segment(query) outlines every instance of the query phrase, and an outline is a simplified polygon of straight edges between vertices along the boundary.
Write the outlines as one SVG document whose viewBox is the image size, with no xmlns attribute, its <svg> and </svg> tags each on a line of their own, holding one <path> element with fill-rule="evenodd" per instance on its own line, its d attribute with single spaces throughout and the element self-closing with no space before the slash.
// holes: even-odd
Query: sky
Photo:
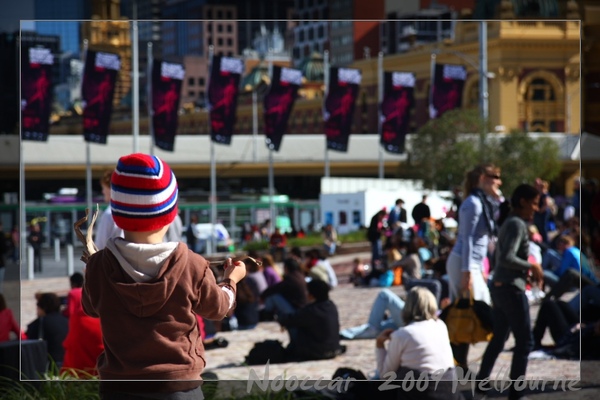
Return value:
<svg viewBox="0 0 600 400">
<path fill-rule="evenodd" d="M 0 32 L 13 32 L 20 29 L 19 23 L 21 19 L 25 19 L 34 20 L 34 0 L 0 0 L 0 24 Z M 23 28 L 33 29 L 33 24 L 29 24 L 29 26 L 25 25 Z"/>
</svg>

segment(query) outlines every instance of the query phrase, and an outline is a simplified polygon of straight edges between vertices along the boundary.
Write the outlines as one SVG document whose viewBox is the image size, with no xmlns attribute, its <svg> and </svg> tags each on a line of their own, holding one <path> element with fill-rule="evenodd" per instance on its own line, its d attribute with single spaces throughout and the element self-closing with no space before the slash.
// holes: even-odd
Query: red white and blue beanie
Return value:
<svg viewBox="0 0 600 400">
<path fill-rule="evenodd" d="M 135 231 L 144 232 L 157 230 L 171 223 L 177 215 L 178 186 L 175 176 L 167 164 L 155 156 L 139 153 L 121 157 L 111 178 L 111 199 L 110 204 L 114 221 L 117 226 L 126 231 Z"/>
</svg>

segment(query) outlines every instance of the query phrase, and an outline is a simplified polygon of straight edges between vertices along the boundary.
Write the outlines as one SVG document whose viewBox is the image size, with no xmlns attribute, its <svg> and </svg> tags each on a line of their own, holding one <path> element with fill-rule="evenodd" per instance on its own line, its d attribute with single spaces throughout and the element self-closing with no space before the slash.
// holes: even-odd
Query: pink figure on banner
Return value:
<svg viewBox="0 0 600 400">
<path fill-rule="evenodd" d="M 156 115 L 165 114 L 165 121 L 168 125 L 170 124 L 174 114 L 174 110 L 176 109 L 176 105 L 178 98 L 177 89 L 175 83 L 171 83 L 168 91 L 164 95 L 163 99 L 164 99 L 163 103 L 157 110 Z"/>
<path fill-rule="evenodd" d="M 104 108 L 107 103 L 108 98 L 109 99 L 112 86 L 109 74 L 105 74 L 102 82 L 98 86 L 97 91 L 94 97 L 87 103 L 87 107 L 94 106 L 92 105 L 98 104 L 97 109 L 98 107 L 98 115 L 102 115 L 104 112 Z"/>
</svg>

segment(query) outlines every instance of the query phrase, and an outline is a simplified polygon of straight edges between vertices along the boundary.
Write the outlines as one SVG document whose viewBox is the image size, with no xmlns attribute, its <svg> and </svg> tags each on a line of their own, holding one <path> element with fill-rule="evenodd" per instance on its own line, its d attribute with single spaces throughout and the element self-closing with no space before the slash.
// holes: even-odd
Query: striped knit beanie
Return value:
<svg viewBox="0 0 600 400">
<path fill-rule="evenodd" d="M 157 157 L 141 153 L 137 153 L 121 157 L 111 178 L 111 199 L 110 204 L 114 221 L 117 226 L 126 231 L 137 231 L 144 232 L 157 230 L 171 223 L 177 215 L 178 186 L 175 176 L 168 165 Z"/>
</svg>

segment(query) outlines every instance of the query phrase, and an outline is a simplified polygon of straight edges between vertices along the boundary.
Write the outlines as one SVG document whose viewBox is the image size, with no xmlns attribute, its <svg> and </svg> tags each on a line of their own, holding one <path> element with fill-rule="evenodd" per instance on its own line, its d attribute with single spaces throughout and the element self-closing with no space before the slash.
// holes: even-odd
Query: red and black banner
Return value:
<svg viewBox="0 0 600 400">
<path fill-rule="evenodd" d="M 412 73 L 400 72 L 384 72 L 383 98 L 381 108 L 381 125 L 380 142 L 384 149 L 390 153 L 399 154 L 404 153 L 405 147 L 405 138 L 409 131 L 410 113 L 414 105 L 414 97 L 415 75 Z"/>
<path fill-rule="evenodd" d="M 183 65 L 154 60 L 152 67 L 151 87 L 152 105 L 152 118 L 154 141 L 155 145 L 163 150 L 170 151 L 174 151 L 174 142 L 177 129 L 178 119 L 178 112 L 181 95 L 181 88 L 185 73 Z"/>
<path fill-rule="evenodd" d="M 357 69 L 349 69 L 345 68 L 331 67 L 329 77 L 328 93 L 325 102 L 324 116 L 325 126 L 325 131 L 327 139 L 327 148 L 336 151 L 346 152 L 350 133 L 355 105 L 358 94 L 361 81 L 361 71 Z"/>
<path fill-rule="evenodd" d="M 52 96 L 52 85 L 51 78 L 54 59 L 50 49 L 42 47 L 28 47 L 22 49 L 21 58 L 21 104 L 22 140 L 48 141 L 49 124 Z"/>
<path fill-rule="evenodd" d="M 230 144 L 233 133 L 233 128 L 235 123 L 237 98 L 241 76 L 244 68 L 243 61 L 236 58 L 214 56 L 212 61 L 208 91 L 208 100 L 210 112 L 211 134 L 211 138 L 213 142 L 224 144 Z"/>
<path fill-rule="evenodd" d="M 264 115 L 266 140 L 267 148 L 277 151 L 279 150 L 283 135 L 286 129 L 288 120 L 296 98 L 299 87 L 301 86 L 302 72 L 299 70 L 289 68 L 274 66 L 273 68 L 271 84 L 269 93 L 264 98 Z"/>
<path fill-rule="evenodd" d="M 462 102 L 462 93 L 467 74 L 466 69 L 463 65 L 441 64 L 435 64 L 431 95 L 429 107 L 430 114 L 430 118 L 437 118 L 447 111 L 461 107 Z"/>
<path fill-rule="evenodd" d="M 86 59 L 84 69 L 82 87 L 82 97 L 84 109 L 83 116 L 84 137 L 86 142 L 90 142 L 106 144 L 113 104 L 113 100 L 118 72 L 120 69 L 121 63 L 119 55 L 115 54 L 88 50 L 86 53 Z"/>
</svg>

